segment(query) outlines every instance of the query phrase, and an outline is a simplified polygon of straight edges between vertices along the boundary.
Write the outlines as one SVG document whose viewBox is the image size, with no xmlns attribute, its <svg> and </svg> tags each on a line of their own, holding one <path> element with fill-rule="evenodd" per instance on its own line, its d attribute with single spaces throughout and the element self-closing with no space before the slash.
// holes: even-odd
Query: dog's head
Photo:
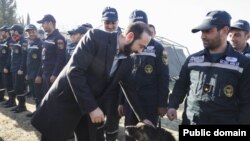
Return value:
<svg viewBox="0 0 250 141">
<path fill-rule="evenodd" d="M 155 128 L 153 127 L 140 122 L 135 126 L 126 126 L 126 134 L 137 141 L 175 141 L 175 140 L 171 133 L 161 128 Z"/>
</svg>

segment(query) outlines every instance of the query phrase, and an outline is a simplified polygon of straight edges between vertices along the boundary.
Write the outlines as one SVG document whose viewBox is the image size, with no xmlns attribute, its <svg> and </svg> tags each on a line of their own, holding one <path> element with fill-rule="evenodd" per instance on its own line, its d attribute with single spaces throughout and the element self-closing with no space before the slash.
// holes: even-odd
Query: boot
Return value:
<svg viewBox="0 0 250 141">
<path fill-rule="evenodd" d="M 8 102 L 3 106 L 6 108 L 8 108 L 16 106 L 16 102 L 15 98 L 16 100 L 16 95 L 14 91 L 9 91 L 11 92 L 8 92 L 9 99 Z"/>
<path fill-rule="evenodd" d="M 0 102 L 5 101 L 4 97 L 5 93 L 5 89 L 0 89 Z"/>
<path fill-rule="evenodd" d="M 16 109 L 14 111 L 13 109 L 14 113 L 20 113 L 26 111 L 27 111 L 25 104 L 25 99 L 26 93 L 24 94 L 18 95 L 17 97 L 18 101 L 18 105 Z"/>
<path fill-rule="evenodd" d="M 4 107 L 9 104 L 10 98 L 7 98 L 9 99 L 2 104 Z M 9 93 L 13 92 L 15 90 L 12 90 L 7 92 L 8 93 L 8 97 L 9 97 Z"/>
<path fill-rule="evenodd" d="M 35 113 L 36 111 L 33 112 L 28 114 L 27 113 L 26 117 L 32 117 Z"/>
</svg>

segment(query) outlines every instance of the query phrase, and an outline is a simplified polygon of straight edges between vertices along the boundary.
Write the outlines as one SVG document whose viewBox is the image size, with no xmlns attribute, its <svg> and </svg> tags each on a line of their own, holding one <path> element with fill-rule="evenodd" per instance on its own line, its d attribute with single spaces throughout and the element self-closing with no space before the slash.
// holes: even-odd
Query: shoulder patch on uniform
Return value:
<svg viewBox="0 0 250 141">
<path fill-rule="evenodd" d="M 162 58 L 163 64 L 167 65 L 168 63 L 168 56 L 166 48 L 165 47 L 162 53 Z"/>
<path fill-rule="evenodd" d="M 249 58 L 250 58 L 250 53 L 246 53 L 245 56 Z"/>
<path fill-rule="evenodd" d="M 64 42 L 62 39 L 58 39 L 57 42 L 57 47 L 60 49 L 64 49 L 64 45 L 65 47 Z"/>
<path fill-rule="evenodd" d="M 27 50 L 28 44 L 26 42 L 22 44 L 22 48 L 23 50 Z"/>
</svg>

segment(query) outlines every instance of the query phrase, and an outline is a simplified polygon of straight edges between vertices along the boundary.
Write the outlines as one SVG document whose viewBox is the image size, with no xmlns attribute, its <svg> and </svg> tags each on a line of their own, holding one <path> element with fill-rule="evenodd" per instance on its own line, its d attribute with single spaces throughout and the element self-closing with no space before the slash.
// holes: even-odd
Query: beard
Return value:
<svg viewBox="0 0 250 141">
<path fill-rule="evenodd" d="M 124 55 L 126 56 L 130 56 L 130 55 L 132 52 L 132 46 L 134 42 L 134 39 L 132 42 L 126 45 L 124 45 L 123 52 Z"/>
<path fill-rule="evenodd" d="M 222 41 L 219 34 L 213 39 L 208 40 L 206 39 L 202 39 L 204 47 L 207 49 L 212 50 L 214 50 L 220 47 L 222 43 Z"/>
</svg>

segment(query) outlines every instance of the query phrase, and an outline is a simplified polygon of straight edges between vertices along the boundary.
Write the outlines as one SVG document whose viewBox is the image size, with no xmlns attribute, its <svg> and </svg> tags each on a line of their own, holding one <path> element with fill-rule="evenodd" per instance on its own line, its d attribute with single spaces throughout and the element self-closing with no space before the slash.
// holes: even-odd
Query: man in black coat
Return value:
<svg viewBox="0 0 250 141">
<path fill-rule="evenodd" d="M 148 44 L 151 39 L 151 33 L 148 26 L 140 21 L 129 25 L 123 35 L 117 32 L 111 33 L 105 32 L 97 29 L 93 29 L 87 32 L 85 36 L 81 39 L 68 63 L 59 75 L 49 90 L 41 103 L 32 119 L 32 125 L 42 133 L 42 140 L 47 141 L 56 141 L 54 140 L 66 141 L 70 135 L 74 132 L 78 141 L 94 141 L 97 139 L 89 137 L 89 133 L 97 132 L 94 129 L 89 130 L 88 125 L 91 124 L 96 125 L 102 123 L 104 120 L 104 116 L 103 112 L 100 108 L 106 96 L 112 94 L 118 94 L 119 87 L 118 86 L 118 82 L 132 69 L 132 64 L 129 60 L 123 58 L 128 58 L 132 52 L 137 53 L 141 52 Z M 153 124 L 145 118 L 144 117 L 134 98 L 130 98 L 134 95 L 130 95 L 128 96 L 142 120 L 149 124 Z"/>
</svg>

